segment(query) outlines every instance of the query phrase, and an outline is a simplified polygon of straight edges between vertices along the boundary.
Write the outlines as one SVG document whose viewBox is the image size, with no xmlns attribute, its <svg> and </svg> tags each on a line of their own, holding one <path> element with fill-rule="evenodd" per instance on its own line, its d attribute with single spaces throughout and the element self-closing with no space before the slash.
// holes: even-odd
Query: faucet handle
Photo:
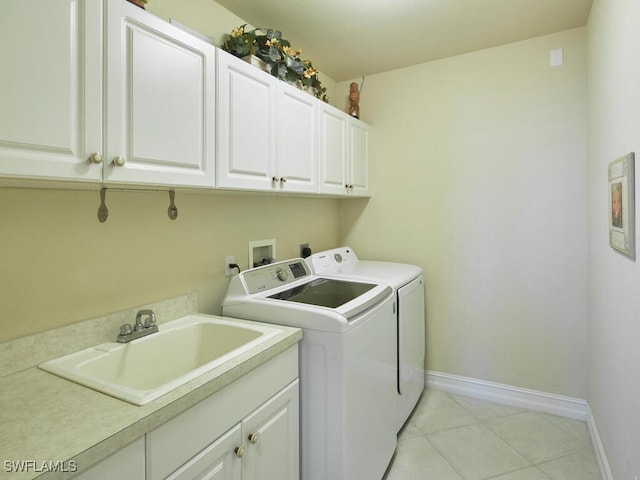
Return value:
<svg viewBox="0 0 640 480">
<path fill-rule="evenodd" d="M 129 335 L 131 334 L 133 330 L 131 324 L 123 324 L 120 328 L 120 335 L 124 336 Z"/>
<path fill-rule="evenodd" d="M 154 326 L 156 326 L 157 323 L 155 313 L 151 311 L 151 312 L 147 317 L 145 320 L 144 324 L 145 328 L 150 328 Z"/>
</svg>

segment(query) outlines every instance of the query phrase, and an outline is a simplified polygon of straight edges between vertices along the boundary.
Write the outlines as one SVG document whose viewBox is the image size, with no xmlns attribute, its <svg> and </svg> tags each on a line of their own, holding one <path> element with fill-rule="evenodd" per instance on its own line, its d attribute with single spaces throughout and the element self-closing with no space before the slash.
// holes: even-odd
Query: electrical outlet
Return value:
<svg viewBox="0 0 640 480">
<path fill-rule="evenodd" d="M 235 257 L 234 255 L 230 255 L 225 257 L 224 269 L 225 275 L 226 276 L 231 276 L 238 271 L 236 268 L 230 268 L 229 265 L 231 264 L 235 264 L 236 262 Z"/>
</svg>

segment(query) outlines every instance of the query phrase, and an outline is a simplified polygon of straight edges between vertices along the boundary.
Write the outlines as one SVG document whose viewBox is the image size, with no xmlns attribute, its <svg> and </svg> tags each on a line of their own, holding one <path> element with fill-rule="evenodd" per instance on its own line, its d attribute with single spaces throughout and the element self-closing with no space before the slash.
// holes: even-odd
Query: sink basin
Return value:
<svg viewBox="0 0 640 480">
<path fill-rule="evenodd" d="M 200 314 L 194 314 L 160 325 L 159 332 L 125 343 L 109 342 L 61 357 L 38 366 L 44 370 L 136 405 L 143 405 L 250 350 L 281 332 L 277 326 L 229 319 Z"/>
</svg>

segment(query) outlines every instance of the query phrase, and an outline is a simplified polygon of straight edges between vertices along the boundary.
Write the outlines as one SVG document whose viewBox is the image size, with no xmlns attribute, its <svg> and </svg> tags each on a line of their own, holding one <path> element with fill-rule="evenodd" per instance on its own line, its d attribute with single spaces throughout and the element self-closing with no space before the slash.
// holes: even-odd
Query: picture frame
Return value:
<svg viewBox="0 0 640 480">
<path fill-rule="evenodd" d="M 609 243 L 612 248 L 635 260 L 635 184 L 634 151 L 608 163 L 608 191 Z"/>
</svg>

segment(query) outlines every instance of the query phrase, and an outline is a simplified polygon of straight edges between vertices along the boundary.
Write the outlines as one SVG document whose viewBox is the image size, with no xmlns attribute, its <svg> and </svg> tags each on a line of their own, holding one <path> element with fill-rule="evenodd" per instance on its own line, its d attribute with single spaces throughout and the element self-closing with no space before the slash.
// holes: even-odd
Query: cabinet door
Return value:
<svg viewBox="0 0 640 480">
<path fill-rule="evenodd" d="M 317 149 L 316 145 L 317 127 L 317 99 L 311 95 L 283 82 L 278 82 L 277 111 L 277 176 L 280 180 L 278 187 L 284 191 L 317 193 Z"/>
<path fill-rule="evenodd" d="M 242 471 L 241 466 L 241 455 L 236 454 L 236 448 L 239 448 L 242 440 L 241 435 L 241 426 L 238 425 L 232 429 L 193 458 L 175 472 L 168 476 L 166 480 L 240 480 Z"/>
<path fill-rule="evenodd" d="M 243 480 L 299 480 L 299 382 L 296 380 L 287 387 L 246 418 L 242 423 L 242 431 L 247 444 L 243 468 Z"/>
<path fill-rule="evenodd" d="M 113 479 L 124 480 L 139 480 L 145 478 L 145 450 L 144 437 L 142 437 L 76 476 L 74 480 L 109 480 Z"/>
<path fill-rule="evenodd" d="M 319 108 L 318 136 L 319 166 L 319 193 L 337 194 L 342 195 L 347 193 L 347 186 L 348 138 L 347 130 L 348 116 L 339 110 L 321 101 Z"/>
<path fill-rule="evenodd" d="M 88 160 L 91 153 L 102 153 L 102 106 L 101 2 L 80 0 L 48 0 L 10 1 L 0 2 L 0 55 L 2 66 L 0 83 L 0 176 L 46 179 L 60 179 L 100 181 L 102 177 L 102 165 L 94 165 Z"/>
<path fill-rule="evenodd" d="M 276 121 L 276 78 L 261 70 L 223 51 L 218 48 L 218 148 L 217 155 L 218 187 L 257 190 L 270 190 L 274 188 L 273 178 L 276 174 L 276 139 L 275 135 Z"/>
<path fill-rule="evenodd" d="M 215 124 L 215 47 L 151 15 L 130 3 L 121 1 L 107 1 L 107 92 L 107 152 L 105 160 L 105 181 L 109 183 L 125 183 L 214 187 Z M 113 162 L 114 157 L 124 159 L 124 165 L 120 166 Z"/>
<path fill-rule="evenodd" d="M 371 132 L 370 126 L 356 119 L 351 117 L 348 124 L 349 134 L 349 164 L 347 177 L 349 186 L 349 193 L 358 196 L 370 196 L 369 172 Z"/>
</svg>

